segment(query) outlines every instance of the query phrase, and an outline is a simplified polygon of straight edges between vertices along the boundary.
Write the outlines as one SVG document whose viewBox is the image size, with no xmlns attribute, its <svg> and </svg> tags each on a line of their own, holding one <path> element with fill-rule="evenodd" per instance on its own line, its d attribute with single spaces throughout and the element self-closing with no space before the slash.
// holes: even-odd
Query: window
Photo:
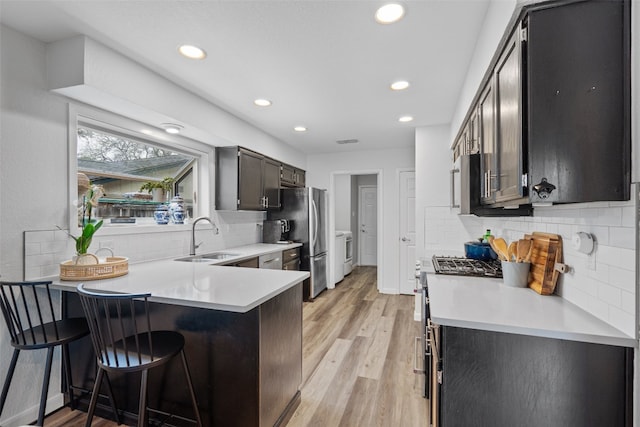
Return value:
<svg viewBox="0 0 640 427">
<path fill-rule="evenodd" d="M 92 210 L 93 217 L 103 219 L 105 226 L 112 224 L 154 225 L 153 215 L 158 205 L 168 203 L 174 195 L 179 195 L 183 198 L 186 218 L 209 213 L 207 191 L 211 187 L 205 178 L 200 183 L 197 176 L 208 177 L 213 160 L 213 147 L 184 138 L 165 134 L 162 130 L 149 128 L 140 123 L 103 112 L 93 112 L 91 117 L 78 113 L 70 127 L 70 143 L 75 154 L 75 171 L 69 176 L 78 177 L 78 200 L 72 200 L 72 205 L 81 206 L 84 193 L 81 183 L 87 179 L 93 185 L 100 185 L 105 193 L 99 200 L 98 206 Z M 203 187 L 205 205 L 196 205 L 199 187 Z M 82 218 L 81 210 L 78 208 L 78 220 L 71 218 L 71 226 L 80 225 Z M 74 195 L 75 184 L 70 183 L 70 189 Z"/>
</svg>

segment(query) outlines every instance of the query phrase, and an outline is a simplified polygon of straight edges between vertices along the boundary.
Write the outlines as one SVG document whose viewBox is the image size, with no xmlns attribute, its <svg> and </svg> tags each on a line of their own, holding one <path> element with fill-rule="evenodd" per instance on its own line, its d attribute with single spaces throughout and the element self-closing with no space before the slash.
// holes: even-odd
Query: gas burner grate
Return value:
<svg viewBox="0 0 640 427">
<path fill-rule="evenodd" d="M 432 260 L 436 274 L 468 276 L 502 278 L 501 264 L 499 260 L 482 261 L 460 257 L 447 257 L 434 255 Z"/>
</svg>

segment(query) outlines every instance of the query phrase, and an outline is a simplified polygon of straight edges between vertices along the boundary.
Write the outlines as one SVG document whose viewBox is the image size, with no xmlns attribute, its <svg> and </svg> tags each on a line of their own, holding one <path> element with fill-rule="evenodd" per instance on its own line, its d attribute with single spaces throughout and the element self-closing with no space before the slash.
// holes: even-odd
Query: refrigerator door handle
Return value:
<svg viewBox="0 0 640 427">
<path fill-rule="evenodd" d="M 311 199 L 313 214 L 313 229 L 312 242 L 311 246 L 314 248 L 317 240 L 318 222 L 318 214 L 317 207 L 315 201 L 316 200 Z"/>
</svg>

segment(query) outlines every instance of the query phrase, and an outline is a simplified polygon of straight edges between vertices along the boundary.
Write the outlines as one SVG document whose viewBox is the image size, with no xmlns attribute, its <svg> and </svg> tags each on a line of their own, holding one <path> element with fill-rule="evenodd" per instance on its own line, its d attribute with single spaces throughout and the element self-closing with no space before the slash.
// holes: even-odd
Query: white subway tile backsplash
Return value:
<svg viewBox="0 0 640 427">
<path fill-rule="evenodd" d="M 623 291 L 621 292 L 622 298 L 622 310 L 632 315 L 635 313 L 635 294 L 631 292 Z"/>
<path fill-rule="evenodd" d="M 610 284 L 628 292 L 636 292 L 635 275 L 635 271 L 612 266 L 609 266 L 609 284 Z"/>
<path fill-rule="evenodd" d="M 115 255 L 128 257 L 130 264 L 152 260 L 184 256 L 188 254 L 191 235 L 191 229 L 172 229 L 168 227 L 162 233 L 146 232 L 123 234 L 96 235 L 93 240 L 92 249 L 107 247 L 113 250 Z M 74 242 L 65 231 L 57 230 L 46 231 L 24 231 L 24 260 L 23 275 L 26 280 L 30 280 L 59 275 L 59 263 L 71 258 L 74 253 Z M 210 228 L 197 226 L 196 240 L 203 243 L 198 249 L 198 253 L 210 252 L 231 247 L 256 243 L 262 241 L 262 230 L 257 224 L 261 225 L 265 214 L 261 212 L 255 213 L 232 213 L 218 214 L 211 218 L 219 227 L 220 233 L 215 235 Z"/>
<path fill-rule="evenodd" d="M 572 268 L 571 272 L 561 276 L 557 293 L 597 317 L 632 336 L 636 335 L 635 313 L 638 288 L 636 281 L 636 238 L 637 234 L 636 217 L 636 199 L 630 201 L 572 204 L 534 208 L 534 217 L 492 218 L 482 218 L 470 216 L 456 216 L 455 220 L 437 215 L 439 223 L 428 226 L 434 218 L 435 209 L 427 208 L 425 212 L 425 240 L 427 244 L 427 252 L 432 251 L 444 253 L 444 249 L 459 246 L 471 236 L 481 235 L 487 227 L 495 234 L 511 240 L 521 238 L 523 234 L 539 231 L 559 234 L 563 239 L 564 263 Z M 587 232 L 592 234 L 596 243 L 594 252 L 589 255 L 581 253 L 572 247 L 573 235 L 578 232 Z M 632 194 L 637 194 L 637 184 L 633 184 Z"/>
<path fill-rule="evenodd" d="M 635 234 L 629 232 L 629 228 L 625 227 L 609 227 L 609 240 L 608 244 L 612 246 L 634 250 L 635 248 Z"/>
<path fill-rule="evenodd" d="M 625 269 L 635 269 L 635 260 L 636 258 L 635 251 L 631 249 L 622 248 L 610 246 L 598 245 L 598 261 L 609 265 Z"/>
<path fill-rule="evenodd" d="M 598 283 L 598 288 L 597 297 L 601 300 L 614 307 L 621 308 L 622 306 L 622 292 L 619 288 L 603 283 Z"/>
</svg>

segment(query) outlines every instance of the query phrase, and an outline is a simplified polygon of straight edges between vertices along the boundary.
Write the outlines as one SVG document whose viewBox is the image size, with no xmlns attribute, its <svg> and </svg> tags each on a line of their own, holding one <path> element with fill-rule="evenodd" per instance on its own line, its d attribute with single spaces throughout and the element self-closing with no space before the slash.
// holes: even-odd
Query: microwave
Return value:
<svg viewBox="0 0 640 427">
<path fill-rule="evenodd" d="M 462 155 L 458 157 L 454 163 L 454 168 L 450 171 L 451 177 L 451 192 L 450 208 L 458 210 L 459 215 L 464 215 L 473 214 L 481 208 L 480 200 L 481 190 L 480 186 L 481 182 L 481 177 L 480 154 L 472 154 L 468 155 Z"/>
</svg>

